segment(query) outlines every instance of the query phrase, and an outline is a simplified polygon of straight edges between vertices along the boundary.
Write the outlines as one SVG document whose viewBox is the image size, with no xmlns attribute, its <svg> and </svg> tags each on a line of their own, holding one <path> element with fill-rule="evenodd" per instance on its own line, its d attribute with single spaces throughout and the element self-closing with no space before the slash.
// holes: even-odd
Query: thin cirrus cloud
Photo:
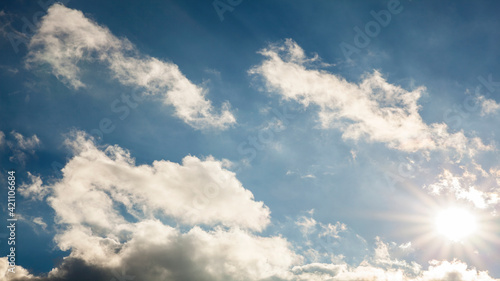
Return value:
<svg viewBox="0 0 500 281">
<path fill-rule="evenodd" d="M 112 76 L 123 85 L 142 88 L 146 94 L 160 96 L 165 104 L 174 107 L 176 116 L 194 128 L 199 129 L 213 128 L 224 129 L 236 122 L 228 102 L 223 103 L 221 109 L 217 110 L 206 97 L 207 90 L 193 83 L 183 75 L 178 66 L 173 63 L 167 62 L 142 54 L 126 39 L 120 39 L 115 36 L 106 28 L 101 26 L 85 17 L 81 11 L 70 9 L 60 4 L 53 4 L 43 18 L 37 31 L 31 39 L 29 45 L 29 51 L 26 62 L 28 68 L 47 63 L 56 77 L 74 89 L 85 87 L 81 79 L 81 62 L 90 62 L 97 61 L 107 66 Z"/>
<path fill-rule="evenodd" d="M 399 86 L 388 83 L 378 71 L 365 75 L 359 84 L 349 82 L 342 77 L 325 71 L 307 67 L 318 62 L 318 57 L 308 58 L 302 48 L 291 39 L 287 39 L 283 44 L 273 44 L 259 52 L 265 57 L 264 61 L 249 70 L 250 74 L 262 78 L 267 90 L 278 94 L 285 100 L 297 101 L 305 107 L 313 105 L 318 107 L 318 118 L 322 128 L 337 128 L 342 131 L 344 139 L 358 140 L 363 139 L 368 141 L 385 143 L 390 148 L 411 152 L 422 150 L 452 149 L 461 154 L 473 154 L 480 150 L 491 150 L 492 146 L 486 145 L 477 137 L 467 138 L 463 132 L 452 133 L 448 132 L 447 124 L 441 123 L 425 124 L 419 113 L 418 100 L 425 91 L 425 87 L 419 87 L 411 91 L 407 91 Z"/>
</svg>

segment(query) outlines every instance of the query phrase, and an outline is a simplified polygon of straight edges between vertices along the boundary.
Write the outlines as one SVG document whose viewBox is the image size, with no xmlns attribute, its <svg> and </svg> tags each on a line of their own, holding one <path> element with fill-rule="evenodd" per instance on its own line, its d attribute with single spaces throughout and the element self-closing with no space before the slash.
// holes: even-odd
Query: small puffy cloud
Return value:
<svg viewBox="0 0 500 281">
<path fill-rule="evenodd" d="M 0 147 L 4 145 L 3 144 L 5 143 L 5 133 L 1 131 L 0 132 Z"/>
<path fill-rule="evenodd" d="M 291 39 L 287 39 L 283 45 L 275 44 L 259 52 L 267 58 L 261 63 L 249 70 L 250 74 L 261 77 L 268 91 L 274 92 L 280 95 L 282 99 L 296 101 L 305 107 L 314 106 L 318 111 L 318 118 L 322 128 L 337 128 L 342 131 L 344 139 L 358 140 L 363 139 L 374 142 L 381 142 L 392 148 L 404 151 L 413 152 L 418 150 L 453 149 L 462 154 L 467 153 L 472 154 L 479 150 L 487 150 L 492 148 L 483 144 L 479 138 L 468 139 L 462 132 L 449 133 L 446 123 L 425 124 L 420 115 L 418 101 L 425 91 L 424 86 L 408 91 L 399 86 L 388 83 L 378 71 L 365 75 L 360 83 L 349 82 L 343 78 L 335 74 L 313 68 L 318 61 L 318 57 L 307 58 L 302 48 Z"/>
<path fill-rule="evenodd" d="M 481 111 L 480 112 L 481 116 L 483 116 L 496 113 L 500 108 L 500 104 L 495 101 L 496 100 L 486 98 L 486 97 L 482 95 L 478 95 L 480 96 L 477 96 L 476 101 L 479 103 Z"/>
<path fill-rule="evenodd" d="M 174 107 L 176 116 L 191 126 L 198 129 L 213 128 L 223 129 L 236 122 L 235 118 L 229 109 L 229 104 L 225 102 L 219 112 L 213 107 L 211 101 L 205 98 L 208 90 L 196 85 L 186 78 L 175 64 L 141 54 L 128 40 L 115 37 L 107 28 L 101 26 L 85 17 L 81 11 L 67 8 L 60 4 L 53 4 L 43 18 L 37 31 L 31 39 L 28 48 L 27 66 L 31 67 L 35 65 L 46 64 L 50 65 L 53 74 L 63 82 L 76 89 L 86 86 L 81 80 L 81 63 L 98 61 L 106 65 L 112 76 L 123 85 L 141 88 L 148 95 L 160 96 L 165 104 Z"/>
</svg>

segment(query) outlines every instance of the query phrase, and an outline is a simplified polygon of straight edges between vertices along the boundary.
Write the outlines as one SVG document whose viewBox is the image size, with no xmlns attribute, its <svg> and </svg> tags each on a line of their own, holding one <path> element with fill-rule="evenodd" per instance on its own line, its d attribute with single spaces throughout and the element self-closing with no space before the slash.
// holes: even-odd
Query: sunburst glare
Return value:
<svg viewBox="0 0 500 281">
<path fill-rule="evenodd" d="M 469 236 L 475 233 L 477 229 L 477 224 L 476 219 L 471 213 L 464 209 L 452 207 L 442 211 L 438 214 L 435 221 L 437 230 L 439 234 L 443 235 L 450 240 L 455 242 L 459 242 L 464 240 Z"/>
</svg>

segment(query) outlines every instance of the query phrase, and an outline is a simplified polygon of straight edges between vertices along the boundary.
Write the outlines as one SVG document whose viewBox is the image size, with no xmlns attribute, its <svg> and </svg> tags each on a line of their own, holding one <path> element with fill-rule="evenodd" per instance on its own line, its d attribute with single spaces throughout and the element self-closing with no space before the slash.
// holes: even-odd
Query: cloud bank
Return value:
<svg viewBox="0 0 500 281">
<path fill-rule="evenodd" d="M 232 172 L 226 169 L 228 163 L 209 157 L 202 159 L 188 155 L 180 164 L 162 160 L 138 166 L 127 150 L 115 145 L 97 146 L 90 136 L 75 130 L 65 141 L 75 154 L 62 169 L 63 177 L 45 185 L 40 177 L 29 174 L 31 182 L 20 186 L 21 195 L 46 202 L 54 209 L 56 234 L 54 240 L 58 248 L 71 253 L 46 275 L 34 276 L 21 266 L 17 267 L 16 274 L 7 274 L 7 258 L 0 259 L 0 270 L 3 280 L 43 281 L 80 280 L 108 281 L 113 280 L 166 280 L 173 281 L 196 280 L 216 281 L 231 280 L 253 281 L 380 280 L 434 281 L 463 280 L 492 281 L 487 272 L 479 271 L 460 261 L 431 261 L 426 271 L 419 264 L 394 257 L 396 252 L 411 248 L 410 244 L 395 246 L 376 238 L 376 247 L 358 264 L 346 264 L 343 256 L 333 252 L 335 247 L 316 248 L 318 256 L 331 256 L 331 262 L 306 262 L 307 251 L 302 251 L 281 235 L 259 235 L 270 224 L 270 210 L 261 202 L 255 201 L 251 192 L 243 187 Z M 351 231 L 344 223 L 325 224 L 319 223 L 311 216 L 300 217 L 294 224 L 309 242 L 314 243 L 314 239 L 322 239 L 330 243 L 341 243 L 345 232 Z M 37 222 L 43 222 L 45 218 L 37 217 Z"/>
</svg>

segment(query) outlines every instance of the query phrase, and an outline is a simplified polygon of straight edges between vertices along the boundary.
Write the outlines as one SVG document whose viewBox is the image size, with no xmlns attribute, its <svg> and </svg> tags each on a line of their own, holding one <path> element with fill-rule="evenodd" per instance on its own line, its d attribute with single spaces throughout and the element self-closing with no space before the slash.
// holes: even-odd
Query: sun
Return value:
<svg viewBox="0 0 500 281">
<path fill-rule="evenodd" d="M 471 213 L 464 209 L 458 208 L 453 207 L 442 211 L 437 215 L 435 223 L 436 223 L 436 228 L 439 233 L 454 242 L 460 242 L 475 232 L 477 228 L 476 219 Z"/>
</svg>

